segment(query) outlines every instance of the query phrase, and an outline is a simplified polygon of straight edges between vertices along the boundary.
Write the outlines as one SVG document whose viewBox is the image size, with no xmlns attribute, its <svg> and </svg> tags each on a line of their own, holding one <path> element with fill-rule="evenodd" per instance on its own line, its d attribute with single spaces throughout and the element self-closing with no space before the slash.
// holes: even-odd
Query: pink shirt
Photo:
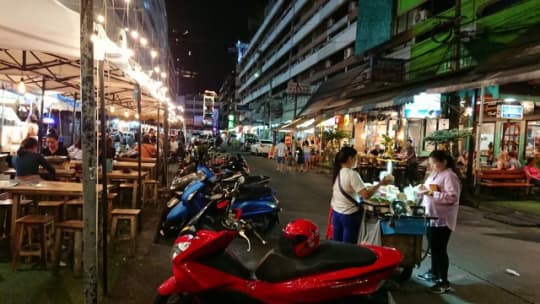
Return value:
<svg viewBox="0 0 540 304">
<path fill-rule="evenodd" d="M 429 225 L 439 227 L 446 226 L 454 232 L 456 225 L 461 189 L 461 184 L 457 175 L 451 170 L 451 169 L 447 169 L 440 172 L 433 171 L 427 179 L 425 185 L 428 189 L 430 184 L 437 184 L 440 190 L 433 192 L 433 196 L 424 195 L 423 202 L 426 208 L 426 212 L 428 216 L 438 217 L 437 221 L 433 219 Z"/>
<path fill-rule="evenodd" d="M 532 165 L 530 166 L 528 165 L 524 167 L 524 169 L 528 174 L 530 176 L 537 179 L 540 179 L 540 174 L 538 168 L 536 166 Z"/>
</svg>

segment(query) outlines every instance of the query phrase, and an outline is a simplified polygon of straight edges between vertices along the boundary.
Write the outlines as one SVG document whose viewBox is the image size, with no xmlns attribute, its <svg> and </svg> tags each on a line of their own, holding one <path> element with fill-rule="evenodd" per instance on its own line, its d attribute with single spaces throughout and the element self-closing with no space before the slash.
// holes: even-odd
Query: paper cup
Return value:
<svg viewBox="0 0 540 304">
<path fill-rule="evenodd" d="M 430 190 L 436 192 L 434 191 L 439 191 L 439 186 L 436 184 L 430 184 L 429 186 Z"/>
</svg>

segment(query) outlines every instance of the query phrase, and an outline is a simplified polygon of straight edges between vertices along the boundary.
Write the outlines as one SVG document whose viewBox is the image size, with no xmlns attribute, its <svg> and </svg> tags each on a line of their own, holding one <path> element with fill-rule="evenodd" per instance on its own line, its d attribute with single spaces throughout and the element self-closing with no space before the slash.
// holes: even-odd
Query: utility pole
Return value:
<svg viewBox="0 0 540 304">
<path fill-rule="evenodd" d="M 80 62 L 81 90 L 82 114 L 82 142 L 83 160 L 82 164 L 83 176 L 83 259 L 84 272 L 83 283 L 83 302 L 86 304 L 93 304 L 97 303 L 97 236 L 96 229 L 97 225 L 96 198 L 96 139 L 95 116 L 96 106 L 94 96 L 94 49 L 90 37 L 93 31 L 94 9 L 93 4 L 93 0 L 81 0 L 80 25 Z"/>
</svg>

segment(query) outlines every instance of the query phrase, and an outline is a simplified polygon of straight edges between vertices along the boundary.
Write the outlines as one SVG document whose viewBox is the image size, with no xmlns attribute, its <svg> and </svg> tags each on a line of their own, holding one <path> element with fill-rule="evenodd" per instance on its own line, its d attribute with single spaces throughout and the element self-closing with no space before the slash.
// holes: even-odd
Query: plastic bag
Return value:
<svg viewBox="0 0 540 304">
<path fill-rule="evenodd" d="M 366 209 L 364 209 L 361 223 L 360 227 L 359 238 L 359 244 L 364 244 L 380 246 L 382 245 L 381 231 L 380 226 L 380 221 L 378 218 L 374 218 L 366 219 Z"/>
</svg>

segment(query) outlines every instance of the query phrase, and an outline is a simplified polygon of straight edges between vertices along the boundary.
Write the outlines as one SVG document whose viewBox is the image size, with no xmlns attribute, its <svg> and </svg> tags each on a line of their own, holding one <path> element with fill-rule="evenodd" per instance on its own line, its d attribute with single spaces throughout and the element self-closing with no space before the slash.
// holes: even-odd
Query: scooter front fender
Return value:
<svg viewBox="0 0 540 304">
<path fill-rule="evenodd" d="M 180 293 L 181 289 L 174 276 L 172 276 L 169 278 L 160 285 L 157 289 L 158 294 L 164 296 L 166 296 Z"/>
</svg>

